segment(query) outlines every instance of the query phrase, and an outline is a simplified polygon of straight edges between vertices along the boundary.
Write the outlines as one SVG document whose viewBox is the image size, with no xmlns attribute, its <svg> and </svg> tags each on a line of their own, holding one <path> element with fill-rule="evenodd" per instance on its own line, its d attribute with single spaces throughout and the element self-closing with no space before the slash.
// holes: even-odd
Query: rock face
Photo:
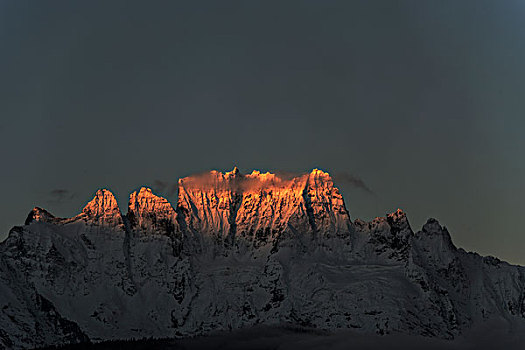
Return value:
<svg viewBox="0 0 525 350">
<path fill-rule="evenodd" d="M 135 191 L 130 195 L 127 218 L 131 228 L 140 230 L 144 232 L 166 234 L 172 234 L 176 232 L 180 232 L 177 222 L 177 215 L 171 204 L 164 198 L 156 195 L 152 193 L 151 189 L 143 187 L 138 191 Z"/>
<path fill-rule="evenodd" d="M 349 215 L 344 205 L 343 199 L 328 173 L 315 169 L 311 173 L 287 179 L 268 173 L 262 174 L 257 171 L 242 176 L 236 168 L 225 174 L 213 171 L 209 174 L 179 180 L 179 190 L 178 209 L 188 230 L 194 233 L 205 234 L 232 245 L 236 240 L 256 246 L 265 245 L 281 238 L 297 235 L 348 235 L 351 225 Z"/>
<path fill-rule="evenodd" d="M 113 227 L 124 225 L 121 213 L 114 195 L 108 189 L 103 189 L 96 192 L 95 196 L 83 209 L 81 214 L 76 218 L 84 220 L 88 223 L 93 225 Z"/>
<path fill-rule="evenodd" d="M 108 190 L 100 190 L 78 216 L 66 219 L 57 218 L 41 208 L 33 208 L 23 226 L 13 228 L 0 249 L 0 348 L 25 348 L 81 342 L 150 337 L 182 337 L 258 325 L 289 325 L 329 330 L 348 328 L 364 332 L 416 334 L 444 338 L 456 337 L 474 326 L 493 319 L 505 320 L 509 327 L 525 326 L 525 268 L 456 249 L 447 230 L 431 218 L 419 232 L 413 232 L 405 214 L 400 210 L 368 222 L 357 220 L 351 222 L 342 197 L 329 175 L 317 169 L 308 174 L 289 177 L 255 171 L 244 176 L 235 169 L 226 173 L 217 172 L 180 179 L 177 210 L 146 187 L 131 194 L 127 214 L 123 216 L 114 197 Z"/>
<path fill-rule="evenodd" d="M 24 225 L 28 225 L 33 222 L 52 222 L 56 219 L 55 218 L 54 216 L 44 209 L 37 207 L 35 207 L 28 215 Z"/>
<path fill-rule="evenodd" d="M 184 178 L 179 180 L 178 211 L 181 215 L 181 220 L 188 231 L 194 234 L 199 234 L 211 236 L 215 236 L 222 240 L 226 238 L 229 234 L 233 232 L 234 222 L 234 216 L 239 202 L 238 185 L 238 179 L 240 176 L 238 170 L 234 169 L 233 171 L 224 173 L 213 171 L 208 174 Z"/>
</svg>

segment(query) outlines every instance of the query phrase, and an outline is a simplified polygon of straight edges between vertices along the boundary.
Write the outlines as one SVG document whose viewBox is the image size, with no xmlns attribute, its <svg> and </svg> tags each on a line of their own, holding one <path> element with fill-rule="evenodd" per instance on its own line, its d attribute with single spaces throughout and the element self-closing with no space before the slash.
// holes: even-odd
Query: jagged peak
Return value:
<svg viewBox="0 0 525 350">
<path fill-rule="evenodd" d="M 134 211 L 146 209 L 147 210 L 152 210 L 156 207 L 162 206 L 164 210 L 169 207 L 173 210 L 173 208 L 167 199 L 161 196 L 154 194 L 151 188 L 145 187 L 141 187 L 139 191 L 135 191 L 131 193 L 128 206 L 128 211 Z"/>
<path fill-rule="evenodd" d="M 437 220 L 433 218 L 429 218 L 422 228 L 422 231 L 426 233 L 441 233 L 443 229 L 442 227 Z"/>
<path fill-rule="evenodd" d="M 98 213 L 105 210 L 110 209 L 118 209 L 118 205 L 115 197 L 112 192 L 107 189 L 99 189 L 95 194 L 94 198 L 84 207 L 82 211 L 86 213 Z"/>
<path fill-rule="evenodd" d="M 135 200 L 146 199 L 150 198 L 154 200 L 168 201 L 165 198 L 154 194 L 152 189 L 148 187 L 142 187 L 137 191 L 135 191 L 130 194 L 130 203 L 132 199 Z"/>
<path fill-rule="evenodd" d="M 46 210 L 39 207 L 33 208 L 26 218 L 25 224 L 27 225 L 33 222 L 45 222 L 59 224 L 61 225 L 76 222 L 82 220 L 90 224 L 105 226 L 119 226 L 123 227 L 123 219 L 115 197 L 112 192 L 107 189 L 99 189 L 95 194 L 92 200 L 86 204 L 81 213 L 71 218 L 57 218 Z"/>
<path fill-rule="evenodd" d="M 388 215 L 388 216 L 405 217 L 406 217 L 406 214 L 402 209 L 398 208 L 397 210 L 389 214 Z"/>
<path fill-rule="evenodd" d="M 331 179 L 331 177 L 329 173 L 317 168 L 315 168 L 311 171 L 310 175 L 318 177 L 327 177 Z"/>
<path fill-rule="evenodd" d="M 388 235 L 389 236 L 393 234 L 396 235 L 401 232 L 404 235 L 412 235 L 413 233 L 406 215 L 401 209 L 397 209 L 397 210 L 382 217 L 377 217 L 369 222 L 367 222 L 361 219 L 356 219 L 353 224 L 357 231 L 372 234 Z"/>
<path fill-rule="evenodd" d="M 151 189 L 147 187 L 143 187 L 138 191 L 134 191 L 130 196 L 128 207 L 128 212 L 127 216 L 131 228 L 139 228 L 146 231 L 161 231 L 165 233 L 170 233 L 175 231 L 176 217 L 176 213 L 170 202 L 166 198 L 155 195 Z"/>
<path fill-rule="evenodd" d="M 332 188 L 336 190 L 336 192 L 339 192 L 337 188 L 334 185 L 333 180 L 329 173 L 319 169 L 316 168 L 312 170 L 312 171 L 308 176 L 308 183 L 309 187 L 315 188 L 319 187 L 324 188 Z"/>
<path fill-rule="evenodd" d="M 152 189 L 148 187 L 141 187 L 139 191 L 138 192 L 139 195 L 148 196 L 153 195 Z"/>
<path fill-rule="evenodd" d="M 398 208 L 396 211 L 387 215 L 387 220 L 391 227 L 396 229 L 399 230 L 403 230 L 407 229 L 411 231 L 410 225 L 408 219 L 406 215 L 402 210 Z"/>
<path fill-rule="evenodd" d="M 42 208 L 38 207 L 34 207 L 30 212 L 27 217 L 25 221 L 25 225 L 28 225 L 33 222 L 50 222 L 54 220 L 55 216 L 50 213 L 46 210 Z"/>
<path fill-rule="evenodd" d="M 242 175 L 237 167 L 236 166 L 231 170 L 233 171 L 226 172 L 225 175 L 227 177 L 233 177 Z"/>
<path fill-rule="evenodd" d="M 115 197 L 112 192 L 107 189 L 99 189 L 95 194 L 94 198 L 84 207 L 81 214 L 87 222 L 102 225 L 108 225 L 110 226 L 123 224 L 122 216 Z"/>
<path fill-rule="evenodd" d="M 433 218 L 429 218 L 425 224 L 423 225 L 422 230 L 417 233 L 416 236 L 421 239 L 421 238 L 426 239 L 441 239 L 452 249 L 456 249 L 455 245 L 453 244 L 451 236 L 446 227 L 440 225 L 440 224 L 437 220 Z"/>
<path fill-rule="evenodd" d="M 346 234 L 350 228 L 350 219 L 341 194 L 334 186 L 329 174 L 316 168 L 312 173 L 299 174 L 262 172 L 257 169 L 245 175 L 241 174 L 235 169 L 225 173 L 217 171 L 186 177 L 179 181 L 178 211 L 188 227 L 195 231 L 215 232 L 222 234 L 238 231 L 251 235 L 255 232 L 280 232 L 294 227 L 295 231 L 311 230 L 336 234 Z"/>
<path fill-rule="evenodd" d="M 265 195 L 266 206 L 271 205 L 272 209 L 263 210 L 286 210 L 289 218 L 307 208 L 310 221 L 314 219 L 316 229 L 323 227 L 341 231 L 343 227 L 350 225 L 350 220 L 341 195 L 327 172 L 316 168 L 309 173 L 298 174 L 262 172 L 257 169 L 246 175 L 241 174 L 236 166 L 232 170 L 224 173 L 216 170 L 179 179 L 179 193 L 177 207 L 189 212 L 199 211 L 202 216 L 201 220 L 215 224 L 222 220 L 234 220 L 230 218 L 222 219 L 223 212 L 236 211 L 236 207 L 244 203 L 247 207 L 260 205 L 252 199 Z M 167 199 L 157 195 L 149 187 L 142 187 L 130 194 L 127 219 L 137 220 L 129 223 L 137 223 L 155 218 L 163 218 L 176 219 L 176 211 Z M 89 203 L 85 206 L 80 214 L 70 219 L 60 219 L 61 225 L 81 220 L 90 224 L 101 225 L 123 225 L 124 221 L 113 192 L 107 189 L 99 189 Z M 28 220 L 44 220 L 40 217 L 51 217 L 35 211 Z M 246 215 L 262 215 L 262 213 L 251 213 Z M 282 208 L 284 202 L 286 209 Z"/>
</svg>

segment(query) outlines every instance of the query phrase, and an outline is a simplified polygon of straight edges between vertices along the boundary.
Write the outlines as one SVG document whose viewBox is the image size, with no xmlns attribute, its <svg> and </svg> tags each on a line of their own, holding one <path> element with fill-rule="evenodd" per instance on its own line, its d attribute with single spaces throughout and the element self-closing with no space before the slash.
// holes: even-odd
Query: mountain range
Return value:
<svg viewBox="0 0 525 350">
<path fill-rule="evenodd" d="M 368 222 L 357 219 L 352 221 L 341 194 L 328 173 L 317 169 L 297 177 L 255 172 L 244 175 L 237 168 L 225 173 L 215 171 L 179 179 L 177 207 L 145 187 L 131 194 L 126 215 L 121 211 L 113 194 L 101 188 L 79 214 L 71 218 L 58 218 L 42 208 L 33 208 L 22 226 L 15 226 L 0 246 L 0 347 L 12 349 L 135 338 L 181 338 L 260 326 L 289 326 L 326 331 L 349 329 L 366 334 L 401 334 L 452 339 L 483 323 L 494 320 L 505 323 L 510 331 L 525 326 L 525 268 L 463 250 L 455 246 L 447 229 L 431 218 L 417 233 L 412 229 L 404 212 L 399 210 Z"/>
</svg>

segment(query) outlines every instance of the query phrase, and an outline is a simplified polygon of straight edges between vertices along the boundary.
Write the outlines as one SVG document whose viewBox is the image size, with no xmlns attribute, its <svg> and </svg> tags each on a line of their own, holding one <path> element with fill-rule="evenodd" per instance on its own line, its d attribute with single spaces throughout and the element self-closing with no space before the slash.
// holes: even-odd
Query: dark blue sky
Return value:
<svg viewBox="0 0 525 350">
<path fill-rule="evenodd" d="M 409 1 L 185 2 L 97 2 L 21 1 L 0 1 L 0 141 L 2 197 L 0 208 L 0 239 L 14 225 L 22 223 L 32 206 L 42 206 L 59 216 L 75 215 L 100 186 L 113 189 L 124 211 L 129 193 L 141 185 L 155 186 L 155 181 L 174 183 L 180 177 L 209 169 L 230 170 L 235 164 L 243 171 L 259 170 L 303 172 L 318 167 L 337 175 L 352 218 L 372 219 L 400 207 L 406 211 L 415 230 L 429 217 L 435 217 L 448 227 L 457 246 L 524 264 L 525 228 L 522 222 L 525 211 L 525 40 L 525 3 L 521 1 Z M 374 194 L 355 186 L 341 173 L 361 178 Z M 174 204 L 175 194 L 165 193 Z"/>
</svg>

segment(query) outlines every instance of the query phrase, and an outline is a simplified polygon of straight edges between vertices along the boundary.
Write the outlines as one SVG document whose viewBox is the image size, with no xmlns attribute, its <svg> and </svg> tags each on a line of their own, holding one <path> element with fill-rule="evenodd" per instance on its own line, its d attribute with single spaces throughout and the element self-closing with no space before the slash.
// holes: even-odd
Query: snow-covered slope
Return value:
<svg viewBox="0 0 525 350">
<path fill-rule="evenodd" d="M 100 340 L 149 337 L 181 337 L 262 324 L 271 325 L 290 324 L 327 330 L 347 328 L 380 334 L 399 333 L 452 338 L 489 319 L 503 320 L 512 328 L 525 323 L 525 269 L 458 249 L 453 245 L 449 233 L 431 218 L 418 233 L 413 232 L 404 213 L 400 210 L 368 223 L 358 220 L 351 222 L 342 197 L 328 174 L 317 169 L 308 174 L 290 178 L 255 171 L 245 176 L 235 169 L 226 173 L 214 172 L 179 180 L 179 197 L 176 211 L 168 201 L 145 187 L 131 194 L 127 214 L 122 214 L 113 195 L 107 190 L 100 190 L 79 215 L 68 219 L 57 218 L 41 208 L 32 209 L 24 225 L 11 230 L 8 238 L 0 246 L 0 347 L 17 348 Z"/>
</svg>

